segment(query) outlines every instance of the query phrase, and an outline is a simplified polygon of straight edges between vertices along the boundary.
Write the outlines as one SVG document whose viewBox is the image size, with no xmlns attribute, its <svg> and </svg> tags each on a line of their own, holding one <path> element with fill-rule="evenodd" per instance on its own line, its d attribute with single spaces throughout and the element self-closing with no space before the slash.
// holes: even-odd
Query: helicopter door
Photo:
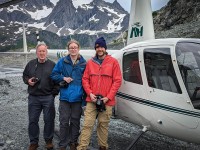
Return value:
<svg viewBox="0 0 200 150">
<path fill-rule="evenodd" d="M 121 54 L 119 57 L 123 58 L 121 64 L 120 64 L 122 69 L 123 79 L 122 85 L 118 91 L 117 96 L 116 115 L 121 118 L 130 122 L 135 121 L 133 122 L 138 122 L 139 125 L 141 121 L 145 119 L 141 117 L 144 115 L 137 113 L 141 110 L 142 110 L 144 106 L 140 104 L 142 100 L 142 99 L 146 99 L 147 95 L 143 81 L 141 70 L 141 62 L 142 62 L 139 58 L 139 51 L 136 49 L 130 49 L 132 50 Z"/>
<path fill-rule="evenodd" d="M 176 125 L 180 125 L 180 124 L 190 128 L 196 128 L 198 124 L 197 125 L 197 120 L 191 117 L 191 115 L 195 115 L 193 111 L 190 111 L 194 109 L 192 107 L 189 103 L 185 102 L 187 101 L 184 92 L 183 94 L 177 78 L 172 61 L 171 56 L 171 50 L 173 50 L 173 47 L 157 47 L 153 48 L 147 48 L 143 49 L 144 68 L 145 70 L 147 82 L 147 88 L 148 94 L 149 106 L 152 107 L 152 112 L 154 116 L 151 121 L 157 121 L 162 118 L 164 123 L 164 119 L 166 124 L 174 123 Z M 176 118 L 175 121 L 173 121 L 173 118 Z M 168 117 L 162 117 L 164 116 L 162 115 L 166 116 Z"/>
<path fill-rule="evenodd" d="M 178 67 L 180 71 L 181 76 L 183 81 L 184 86 L 185 86 L 188 93 L 188 95 L 192 103 L 192 104 L 196 110 L 200 110 L 200 66 L 200 44 L 191 42 L 181 42 L 177 44 L 176 48 L 176 52 Z"/>
</svg>

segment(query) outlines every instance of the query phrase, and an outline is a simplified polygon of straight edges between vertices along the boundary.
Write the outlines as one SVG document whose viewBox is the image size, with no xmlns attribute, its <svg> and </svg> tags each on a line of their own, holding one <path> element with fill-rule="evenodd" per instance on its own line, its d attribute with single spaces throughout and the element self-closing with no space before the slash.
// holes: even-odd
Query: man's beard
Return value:
<svg viewBox="0 0 200 150">
<path fill-rule="evenodd" d="M 101 52 L 96 52 L 96 56 L 100 57 L 104 57 L 102 56 L 106 55 L 106 51 L 99 51 Z M 100 53 L 102 54 L 99 54 Z"/>
</svg>

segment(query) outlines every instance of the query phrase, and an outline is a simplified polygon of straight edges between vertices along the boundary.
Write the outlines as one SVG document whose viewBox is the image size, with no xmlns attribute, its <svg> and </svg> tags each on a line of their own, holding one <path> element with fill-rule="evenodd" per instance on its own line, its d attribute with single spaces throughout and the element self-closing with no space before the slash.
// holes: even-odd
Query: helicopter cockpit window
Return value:
<svg viewBox="0 0 200 150">
<path fill-rule="evenodd" d="M 124 80 L 130 82 L 138 84 L 143 84 L 141 74 L 139 63 L 138 54 L 138 52 L 132 52 L 128 53 L 125 53 L 123 57 L 123 74 Z"/>
<path fill-rule="evenodd" d="M 148 49 L 144 49 L 144 60 L 145 68 L 147 79 L 148 85 L 151 87 L 159 89 L 176 93 L 182 93 L 176 76 L 173 66 L 170 53 L 170 48 L 152 48 Z"/>
<path fill-rule="evenodd" d="M 183 81 L 187 90 L 189 96 L 195 108 L 200 109 L 200 44 L 198 43 L 185 43 L 181 42 L 176 45 L 176 55 L 179 68 Z"/>
</svg>

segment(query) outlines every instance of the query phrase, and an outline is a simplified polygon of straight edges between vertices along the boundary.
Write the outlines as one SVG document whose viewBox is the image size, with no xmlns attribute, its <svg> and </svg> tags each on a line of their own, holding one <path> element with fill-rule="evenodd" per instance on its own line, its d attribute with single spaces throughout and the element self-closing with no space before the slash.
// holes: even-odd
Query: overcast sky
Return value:
<svg viewBox="0 0 200 150">
<path fill-rule="evenodd" d="M 157 10 L 166 5 L 169 0 L 151 0 L 152 8 L 153 11 Z M 123 8 L 124 6 L 124 9 L 128 11 L 129 12 L 130 12 L 131 0 L 117 0 L 120 4 Z M 104 1 L 111 2 L 111 4 L 114 0 L 106 0 Z"/>
</svg>

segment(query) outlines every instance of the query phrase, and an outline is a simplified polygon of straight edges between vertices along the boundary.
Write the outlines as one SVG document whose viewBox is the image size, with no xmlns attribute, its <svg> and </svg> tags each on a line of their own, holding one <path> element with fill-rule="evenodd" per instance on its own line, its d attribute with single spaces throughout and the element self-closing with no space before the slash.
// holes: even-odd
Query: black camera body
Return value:
<svg viewBox="0 0 200 150">
<path fill-rule="evenodd" d="M 100 99 L 104 97 L 101 95 L 96 95 L 96 100 L 97 98 L 96 104 L 96 108 L 98 112 L 102 112 L 106 110 L 105 104 L 104 104 L 103 100 Z"/>
<path fill-rule="evenodd" d="M 33 77 L 31 81 L 35 83 L 39 82 L 41 80 L 38 78 L 34 77 L 34 79 Z"/>
<path fill-rule="evenodd" d="M 59 86 L 62 88 L 67 88 L 69 84 L 65 81 L 64 80 L 60 82 L 59 81 Z"/>
</svg>

